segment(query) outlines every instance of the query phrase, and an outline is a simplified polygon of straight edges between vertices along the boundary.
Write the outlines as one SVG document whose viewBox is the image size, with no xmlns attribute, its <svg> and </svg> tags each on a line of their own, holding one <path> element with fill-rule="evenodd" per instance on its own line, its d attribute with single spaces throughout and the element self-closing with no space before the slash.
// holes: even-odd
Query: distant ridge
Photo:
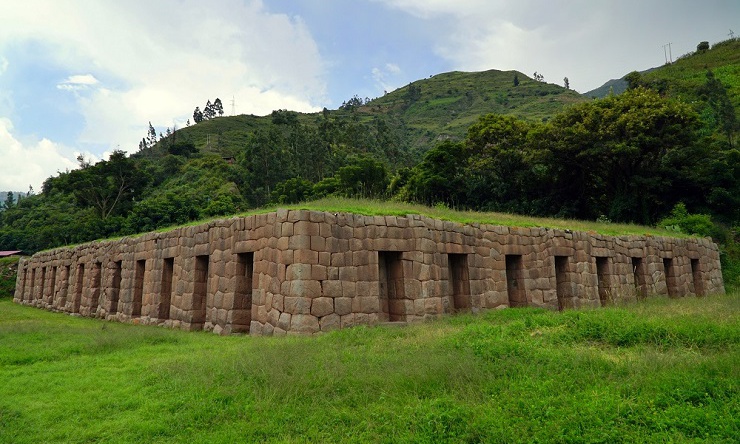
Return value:
<svg viewBox="0 0 740 444">
<path fill-rule="evenodd" d="M 583 94 L 583 96 L 593 98 L 602 98 L 608 96 L 611 92 L 616 95 L 620 94 L 627 90 L 628 83 L 625 79 L 628 73 L 618 79 L 611 79 L 599 87 Z M 646 74 L 661 68 L 655 67 L 643 71 L 639 71 L 640 74 Z"/>
</svg>

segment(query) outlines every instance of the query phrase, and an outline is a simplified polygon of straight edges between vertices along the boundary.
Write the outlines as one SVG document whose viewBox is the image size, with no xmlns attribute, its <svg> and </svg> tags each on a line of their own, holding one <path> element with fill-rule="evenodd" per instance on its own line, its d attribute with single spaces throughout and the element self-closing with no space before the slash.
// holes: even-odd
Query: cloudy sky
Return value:
<svg viewBox="0 0 740 444">
<path fill-rule="evenodd" d="M 198 0 L 116 1 L 0 0 L 0 190 L 26 191 L 31 184 L 37 191 L 45 178 L 75 166 L 78 153 L 92 160 L 106 158 L 113 149 L 135 152 L 150 122 L 159 130 L 174 126 L 182 127 L 194 109 L 219 96 L 227 113 L 266 115 L 275 109 L 310 111 L 336 107 L 351 96 L 376 97 L 415 80 L 446 71 L 518 70 L 530 76 L 536 71 L 544 75 L 545 81 L 561 84 L 566 75 L 575 91 L 585 92 L 633 70 L 642 70 L 665 63 L 664 45 L 670 42 L 673 59 L 694 49 L 699 41 L 724 41 L 732 28 L 740 35 L 740 3 L 736 0 L 578 0 L 558 2 L 547 0 Z"/>
</svg>

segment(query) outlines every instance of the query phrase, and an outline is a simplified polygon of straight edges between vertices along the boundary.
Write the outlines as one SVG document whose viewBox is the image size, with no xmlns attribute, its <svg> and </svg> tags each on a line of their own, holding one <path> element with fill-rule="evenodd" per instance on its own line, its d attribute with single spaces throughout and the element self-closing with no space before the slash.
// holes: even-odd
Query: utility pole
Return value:
<svg viewBox="0 0 740 444">
<path fill-rule="evenodd" d="M 672 52 L 671 47 L 672 43 L 670 42 L 667 44 L 663 45 L 664 51 L 665 63 L 669 65 L 669 59 L 671 64 L 672 62 Z M 668 48 L 668 51 L 666 51 L 666 48 Z"/>
<path fill-rule="evenodd" d="M 231 107 L 231 115 L 234 116 L 235 114 L 235 101 L 234 96 L 232 96 Z"/>
</svg>

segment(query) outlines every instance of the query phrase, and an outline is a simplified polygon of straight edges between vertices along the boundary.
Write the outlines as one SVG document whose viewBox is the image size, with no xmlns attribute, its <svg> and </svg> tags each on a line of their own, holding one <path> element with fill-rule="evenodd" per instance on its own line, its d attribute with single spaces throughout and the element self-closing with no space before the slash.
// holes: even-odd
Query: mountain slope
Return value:
<svg viewBox="0 0 740 444">
<path fill-rule="evenodd" d="M 708 50 L 691 52 L 680 57 L 673 63 L 650 69 L 640 72 L 644 83 L 665 84 L 667 94 L 672 97 L 681 98 L 690 103 L 696 100 L 699 88 L 706 83 L 706 76 L 707 70 L 711 70 L 727 89 L 728 96 L 736 109 L 740 107 L 740 38 L 716 43 Z M 604 97 L 612 90 L 614 94 L 619 94 L 627 89 L 626 74 L 622 78 L 610 80 L 600 87 L 585 93 L 584 96 L 597 98 Z"/>
<path fill-rule="evenodd" d="M 438 134 L 439 138 L 459 137 L 482 115 L 490 113 L 509 114 L 528 120 L 547 120 L 568 105 L 585 101 L 581 95 L 574 91 L 552 84 L 536 81 L 517 71 L 506 71 L 490 70 L 482 72 L 453 72 L 440 74 L 423 80 L 419 80 L 371 102 L 362 111 L 371 113 L 384 112 L 397 115 L 406 120 L 409 127 L 432 134 Z M 514 81 L 515 76 L 518 80 L 517 86 Z"/>
<path fill-rule="evenodd" d="M 427 79 L 418 80 L 383 96 L 357 105 L 346 105 L 337 110 L 327 110 L 322 113 L 305 114 L 288 112 L 294 114 L 298 122 L 315 127 L 322 118 L 340 121 L 340 127 L 350 123 L 369 124 L 382 118 L 397 126 L 395 136 L 403 150 L 408 152 L 423 153 L 442 140 L 461 140 L 469 126 L 481 116 L 489 113 L 510 114 L 528 120 L 547 120 L 570 105 L 588 100 L 576 92 L 553 84 L 536 81 L 517 71 L 490 70 L 482 72 L 452 72 L 435 75 Z M 193 141 L 199 151 L 216 152 L 229 156 L 243 147 L 250 134 L 259 129 L 266 129 L 274 119 L 270 116 L 261 117 L 241 115 L 232 117 L 221 117 L 180 129 L 179 134 Z M 513 85 L 515 76 L 519 81 L 518 86 Z"/>
<path fill-rule="evenodd" d="M 668 85 L 667 92 L 669 96 L 676 97 L 690 103 L 697 99 L 699 90 L 707 81 L 706 73 L 710 69 L 716 78 L 724 85 L 731 102 L 736 109 L 740 109 L 740 39 L 734 39 L 714 44 L 709 50 L 693 52 L 680 57 L 672 64 L 666 65 L 643 76 L 645 82 L 658 82 L 663 81 Z"/>
</svg>

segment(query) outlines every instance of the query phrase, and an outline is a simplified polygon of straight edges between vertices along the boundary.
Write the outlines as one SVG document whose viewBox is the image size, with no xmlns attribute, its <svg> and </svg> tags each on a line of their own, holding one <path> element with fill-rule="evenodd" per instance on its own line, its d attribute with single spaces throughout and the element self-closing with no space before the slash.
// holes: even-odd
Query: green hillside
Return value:
<svg viewBox="0 0 740 444">
<path fill-rule="evenodd" d="M 675 62 L 640 72 L 642 78 L 645 83 L 660 86 L 670 96 L 682 99 L 688 103 L 696 102 L 697 98 L 697 93 L 706 82 L 706 70 L 711 70 L 727 89 L 727 93 L 736 109 L 740 108 L 740 39 L 733 39 L 713 44 L 708 50 L 691 52 L 679 57 Z M 606 97 L 610 92 L 610 87 L 613 87 L 613 93 L 618 94 L 627 89 L 626 75 L 620 79 L 611 80 L 600 87 L 583 95 L 590 97 Z"/>
<path fill-rule="evenodd" d="M 393 128 L 393 136 L 402 151 L 417 153 L 410 158 L 411 162 L 419 160 L 419 155 L 443 140 L 461 140 L 469 126 L 481 116 L 489 113 L 510 114 L 526 120 L 539 121 L 547 120 L 571 104 L 583 102 L 587 100 L 576 92 L 557 85 L 536 81 L 519 72 L 490 70 L 482 72 L 453 72 L 441 74 L 417 81 L 370 101 L 359 99 L 361 104 L 355 105 L 350 98 L 347 105 L 335 110 L 327 110 L 323 113 L 295 113 L 295 121 L 315 128 L 325 119 L 338 122 L 340 126 L 355 125 L 372 125 L 380 119 Z M 179 130 L 181 135 L 192 140 L 199 151 L 216 153 L 231 157 L 241 150 L 255 130 L 268 128 L 274 116 L 241 115 L 232 117 L 222 117 L 205 121 Z M 518 86 L 513 85 L 515 75 L 519 81 Z"/>
<path fill-rule="evenodd" d="M 481 116 L 489 113 L 508 114 L 527 120 L 546 121 L 569 105 L 586 101 L 580 94 L 557 85 L 536 81 L 517 71 L 504 71 L 491 70 L 482 72 L 453 72 L 440 74 L 413 83 L 372 101 L 360 109 L 362 113 L 372 115 L 383 113 L 400 116 L 414 132 L 416 145 L 443 140 L 460 140 L 468 128 Z M 515 76 L 519 81 L 518 85 L 514 85 Z"/>
<path fill-rule="evenodd" d="M 668 95 L 692 102 L 698 98 L 697 93 L 706 82 L 706 70 L 711 70 L 715 76 L 726 88 L 729 96 L 736 110 L 740 107 L 740 38 L 713 44 L 709 50 L 692 52 L 680 57 L 673 63 L 647 73 L 642 78 L 647 82 L 666 82 Z"/>
</svg>

